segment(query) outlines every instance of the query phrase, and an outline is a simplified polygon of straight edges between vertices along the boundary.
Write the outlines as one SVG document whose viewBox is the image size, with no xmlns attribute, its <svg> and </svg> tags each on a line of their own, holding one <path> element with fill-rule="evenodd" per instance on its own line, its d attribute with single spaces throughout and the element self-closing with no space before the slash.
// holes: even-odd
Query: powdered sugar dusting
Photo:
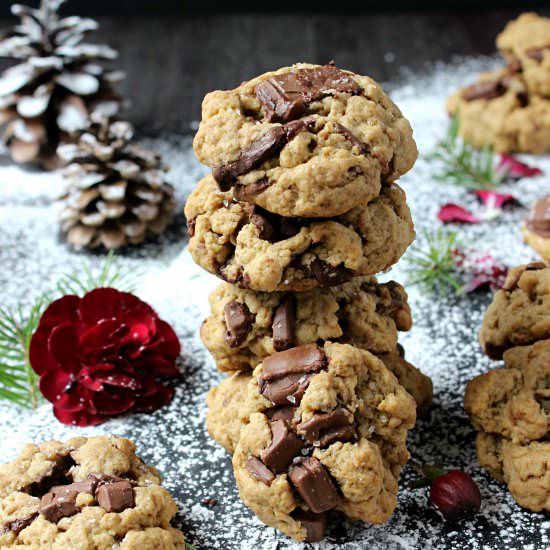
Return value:
<svg viewBox="0 0 550 550">
<path fill-rule="evenodd" d="M 408 359 L 432 376 L 436 399 L 427 419 L 420 421 L 410 437 L 410 451 L 422 461 L 466 469 L 480 485 L 483 501 L 481 515 L 458 526 L 444 523 L 427 505 L 426 491 L 406 488 L 413 476 L 408 467 L 403 474 L 398 508 L 387 525 L 371 526 L 337 520 L 330 526 L 326 542 L 306 545 L 297 544 L 264 525 L 239 501 L 232 476 L 230 457 L 207 436 L 204 424 L 206 391 L 221 378 L 200 341 L 197 330 L 208 311 L 207 294 L 218 282 L 195 265 L 186 250 L 182 215 L 166 236 L 123 254 L 120 260 L 132 269 L 145 272 L 136 294 L 150 303 L 175 328 L 183 344 L 181 367 L 185 374 L 172 404 L 153 414 L 122 417 L 95 428 L 71 428 L 57 423 L 46 404 L 34 412 L 22 411 L 0 401 L 1 461 L 13 459 L 25 442 L 111 432 L 133 438 L 145 460 L 157 466 L 180 506 L 179 524 L 197 548 L 216 549 L 271 550 L 313 548 L 321 550 L 377 548 L 392 549 L 485 549 L 519 547 L 547 548 L 549 521 L 543 516 L 520 510 L 503 486 L 493 481 L 476 463 L 473 432 L 462 406 L 464 386 L 472 376 L 496 365 L 481 354 L 476 336 L 490 294 L 442 297 L 421 295 L 415 288 L 407 287 L 415 323 L 411 332 L 402 336 Z M 72 252 L 59 239 L 52 200 L 64 186 L 58 175 L 19 170 L 6 162 L 0 165 L 0 285 L 3 305 L 25 304 L 54 284 L 60 274 L 84 264 L 95 266 L 104 260 L 102 255 Z M 453 66 L 435 65 L 422 76 L 405 74 L 400 85 L 392 87 L 392 96 L 413 125 L 421 156 L 413 170 L 400 181 L 406 190 L 420 240 L 425 232 L 438 226 L 436 215 L 441 205 L 450 201 L 470 206 L 474 200 L 463 190 L 433 182 L 434 165 L 424 158 L 446 130 L 445 97 L 463 81 L 473 80 L 475 73 L 495 67 L 495 58 L 458 60 Z M 461 241 L 492 253 L 498 261 L 511 265 L 534 259 L 536 254 L 521 242 L 519 224 L 527 209 L 511 210 L 492 222 L 458 228 Z M 204 170 L 193 157 L 190 138 L 173 136 L 148 140 L 150 145 L 161 151 L 172 168 L 169 178 L 176 187 L 180 206 Z M 528 163 L 542 168 L 546 175 L 503 186 L 502 192 L 512 192 L 527 208 L 535 198 L 549 191 L 550 158 L 524 156 Z M 384 277 L 407 283 L 403 261 Z M 219 500 L 213 508 L 203 503 L 207 497 Z"/>
</svg>

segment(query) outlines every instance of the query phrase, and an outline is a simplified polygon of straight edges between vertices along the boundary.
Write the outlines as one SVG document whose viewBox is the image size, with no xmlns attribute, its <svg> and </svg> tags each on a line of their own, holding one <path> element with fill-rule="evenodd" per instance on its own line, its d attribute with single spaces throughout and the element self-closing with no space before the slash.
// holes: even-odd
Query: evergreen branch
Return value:
<svg viewBox="0 0 550 550">
<path fill-rule="evenodd" d="M 185 550 L 196 550 L 196 547 L 190 543 L 186 542 L 185 543 Z"/>
<path fill-rule="evenodd" d="M 476 150 L 471 144 L 459 137 L 459 121 L 456 114 L 450 124 L 446 135 L 437 144 L 435 150 L 426 158 L 438 161 L 441 166 L 441 171 L 433 175 L 434 180 L 449 183 L 469 189 L 494 189 L 505 180 L 506 174 L 496 168 L 492 147 L 486 146 L 480 150 Z"/>
<path fill-rule="evenodd" d="M 462 286 L 456 277 L 457 272 L 456 253 L 458 244 L 456 232 L 447 233 L 439 229 L 436 233 L 425 233 L 425 245 L 415 244 L 407 255 L 405 259 L 408 266 L 407 270 L 410 277 L 409 284 L 419 286 L 424 292 L 433 293 L 437 291 L 441 294 L 450 289 L 459 292 Z"/>
</svg>

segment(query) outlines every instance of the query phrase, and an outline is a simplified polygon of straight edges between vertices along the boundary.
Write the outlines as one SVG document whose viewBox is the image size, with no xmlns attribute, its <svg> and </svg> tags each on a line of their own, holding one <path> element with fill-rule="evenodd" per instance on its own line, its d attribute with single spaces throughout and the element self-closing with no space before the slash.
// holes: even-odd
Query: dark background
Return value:
<svg viewBox="0 0 550 550">
<path fill-rule="evenodd" d="M 199 1 L 167 0 L 139 2 L 132 0 L 69 0 L 62 10 L 67 14 L 83 14 L 96 16 L 102 27 L 92 36 L 94 40 L 108 43 L 120 51 L 120 59 L 113 65 L 126 71 L 127 78 L 121 89 L 133 101 L 127 117 L 143 132 L 150 133 L 159 130 L 190 133 L 200 114 L 200 101 L 208 90 L 230 88 L 259 73 L 300 61 L 323 63 L 333 59 L 342 67 L 372 76 L 390 88 L 397 83 L 404 70 L 425 71 L 437 60 L 451 61 L 454 56 L 493 54 L 495 37 L 508 20 L 531 8 L 550 17 L 550 1 L 488 1 L 407 2 L 339 0 L 310 2 L 283 0 L 274 1 L 248 0 L 239 1 L 207 0 Z M 0 24 L 2 28 L 16 19 L 9 17 L 9 0 L 0 0 Z"/>
</svg>

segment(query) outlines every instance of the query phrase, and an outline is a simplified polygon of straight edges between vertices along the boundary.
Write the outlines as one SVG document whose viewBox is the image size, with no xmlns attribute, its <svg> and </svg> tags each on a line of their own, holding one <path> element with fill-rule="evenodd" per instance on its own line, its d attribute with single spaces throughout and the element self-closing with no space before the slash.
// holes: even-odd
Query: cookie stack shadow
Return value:
<svg viewBox="0 0 550 550">
<path fill-rule="evenodd" d="M 524 13 L 515 20 L 509 22 L 496 39 L 496 45 L 507 64 L 505 68 L 480 74 L 478 82 L 459 90 L 448 99 L 447 108 L 450 114 L 458 116 L 460 136 L 478 148 L 490 146 L 500 153 L 517 152 L 540 154 L 550 151 L 550 18 L 541 17 L 533 13 Z"/>
<path fill-rule="evenodd" d="M 505 483 L 519 505 L 534 512 L 550 511 L 550 479 L 549 475 L 550 447 L 549 435 L 550 415 L 550 263 L 540 261 L 516 267 L 510 270 L 503 289 L 497 291 L 485 314 L 480 333 L 481 347 L 490 358 L 504 361 L 504 366 L 486 372 L 476 377 L 468 383 L 465 395 L 465 407 L 477 432 L 476 446 L 479 463 L 497 480 Z"/>
<path fill-rule="evenodd" d="M 394 281 L 379 284 L 374 275 L 395 265 L 414 238 L 414 230 L 404 191 L 394 182 L 413 166 L 417 153 L 409 123 L 374 80 L 329 66 L 299 64 L 259 76 L 233 90 L 210 92 L 203 101 L 202 120 L 193 146 L 199 160 L 212 168 L 212 173 L 200 181 L 189 198 L 185 210 L 190 235 L 189 250 L 197 264 L 224 280 L 210 296 L 211 313 L 201 326 L 201 337 L 220 370 L 230 375 L 208 393 L 208 432 L 233 456 L 234 472 L 241 499 L 265 522 L 297 540 L 315 541 L 323 538 L 329 512 L 372 523 L 387 522 L 395 507 L 400 468 L 409 459 L 405 437 L 416 421 L 416 407 L 421 413 L 432 400 L 432 381 L 404 359 L 404 349 L 398 343 L 398 331 L 410 330 L 412 322 L 405 289 Z"/>
</svg>

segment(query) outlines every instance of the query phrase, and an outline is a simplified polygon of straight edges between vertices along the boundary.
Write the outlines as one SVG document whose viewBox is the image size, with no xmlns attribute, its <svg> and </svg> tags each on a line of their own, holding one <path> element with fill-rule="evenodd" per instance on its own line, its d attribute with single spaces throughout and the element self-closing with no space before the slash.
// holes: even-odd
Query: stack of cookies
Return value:
<svg viewBox="0 0 550 550">
<path fill-rule="evenodd" d="M 185 210 L 190 234 L 189 251 L 201 267 L 225 280 L 210 296 L 211 315 L 202 325 L 201 336 L 220 370 L 233 374 L 209 392 L 207 425 L 211 435 L 232 454 L 235 475 L 242 500 L 265 522 L 297 540 L 321 540 L 329 511 L 338 511 L 351 518 L 374 523 L 386 522 L 396 506 L 397 482 L 401 466 L 407 461 L 406 435 L 415 422 L 417 405 L 423 411 L 431 400 L 431 381 L 405 359 L 396 334 L 412 326 L 406 291 L 396 282 L 379 284 L 373 275 L 394 265 L 415 237 L 404 191 L 394 182 L 413 166 L 417 153 L 409 123 L 376 82 L 369 78 L 344 71 L 331 64 L 323 66 L 300 64 L 260 76 L 232 90 L 208 93 L 203 103 L 202 120 L 193 146 L 200 161 L 213 168 L 189 197 Z"/>
<path fill-rule="evenodd" d="M 478 83 L 460 90 L 448 99 L 448 109 L 451 114 L 458 116 L 461 136 L 477 147 L 491 146 L 498 152 L 522 152 L 539 154 L 550 151 L 550 19 L 527 12 L 508 24 L 497 37 L 496 44 L 508 64 L 505 68 L 494 72 L 481 74 Z"/>
<path fill-rule="evenodd" d="M 504 360 L 504 366 L 482 374 L 468 383 L 465 396 L 465 407 L 478 433 L 476 443 L 479 462 L 498 480 L 505 483 L 519 505 L 535 512 L 550 511 L 550 326 L 550 263 L 535 262 L 511 269 L 503 289 L 497 291 L 485 315 L 480 333 L 481 346 L 490 358 Z"/>
</svg>

